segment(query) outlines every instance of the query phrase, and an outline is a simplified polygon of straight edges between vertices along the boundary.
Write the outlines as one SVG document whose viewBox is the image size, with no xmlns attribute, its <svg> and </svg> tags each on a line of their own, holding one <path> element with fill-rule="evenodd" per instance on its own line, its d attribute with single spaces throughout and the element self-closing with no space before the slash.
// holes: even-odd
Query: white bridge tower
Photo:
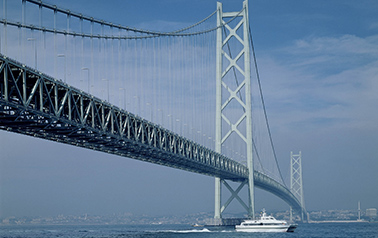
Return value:
<svg viewBox="0 0 378 238">
<path fill-rule="evenodd" d="M 217 2 L 217 23 L 216 60 L 216 128 L 215 151 L 222 154 L 222 148 L 230 140 L 238 141 L 242 149 L 241 153 L 245 154 L 249 173 L 249 178 L 242 182 L 236 190 L 233 190 L 229 184 L 224 180 L 220 178 L 215 178 L 215 212 L 214 216 L 215 222 L 219 224 L 222 220 L 222 213 L 235 197 L 247 211 L 249 216 L 254 218 L 254 171 L 252 153 L 253 146 L 252 141 L 251 86 L 250 54 L 249 33 L 248 4 L 248 0 L 243 1 L 243 9 L 239 12 L 223 12 L 221 3 Z M 231 192 L 231 196 L 222 207 L 221 196 L 221 192 L 222 184 Z M 238 195 L 239 191 L 246 185 L 248 185 L 248 190 L 249 200 L 246 204 Z M 230 49 L 233 45 L 237 45 L 237 47 Z"/>
<path fill-rule="evenodd" d="M 291 191 L 296 197 L 299 201 L 301 205 L 302 209 L 301 215 L 301 219 L 303 222 L 305 209 L 303 190 L 302 171 L 301 155 L 301 151 L 300 150 L 298 154 L 293 154 L 293 152 L 291 152 L 290 166 L 290 189 Z M 290 219 L 292 222 L 292 207 L 290 207 Z"/>
</svg>

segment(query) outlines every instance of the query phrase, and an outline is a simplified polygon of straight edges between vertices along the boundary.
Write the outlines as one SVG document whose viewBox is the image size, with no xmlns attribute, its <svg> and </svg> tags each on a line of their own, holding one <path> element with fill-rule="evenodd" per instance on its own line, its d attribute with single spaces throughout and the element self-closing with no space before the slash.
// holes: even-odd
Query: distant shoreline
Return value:
<svg viewBox="0 0 378 238">
<path fill-rule="evenodd" d="M 367 223 L 370 221 L 364 220 L 325 220 L 321 221 L 309 221 L 309 223 Z"/>
</svg>

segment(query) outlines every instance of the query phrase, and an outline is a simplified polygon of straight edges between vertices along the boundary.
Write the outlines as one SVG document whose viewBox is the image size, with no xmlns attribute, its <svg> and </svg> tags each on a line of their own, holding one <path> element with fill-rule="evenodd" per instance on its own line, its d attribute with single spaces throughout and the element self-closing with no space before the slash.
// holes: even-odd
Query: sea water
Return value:
<svg viewBox="0 0 378 238">
<path fill-rule="evenodd" d="M 5 238 L 49 238 L 53 237 L 72 238 L 125 238 L 138 237 L 156 238 L 177 237 L 190 238 L 194 237 L 205 238 L 255 237 L 268 238 L 332 238 L 336 237 L 355 238 L 378 238 L 378 223 L 312 223 L 310 224 L 299 224 L 297 229 L 292 233 L 240 233 L 231 228 L 210 229 L 212 228 L 198 227 L 194 228 L 189 225 L 51 225 L 47 226 L 33 225 L 24 225 L 0 226 L 0 237 Z"/>
</svg>

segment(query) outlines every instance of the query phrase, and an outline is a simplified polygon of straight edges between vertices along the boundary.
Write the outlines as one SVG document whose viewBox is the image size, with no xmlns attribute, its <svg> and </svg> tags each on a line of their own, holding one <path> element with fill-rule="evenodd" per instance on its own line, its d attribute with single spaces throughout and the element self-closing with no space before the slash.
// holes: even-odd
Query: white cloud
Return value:
<svg viewBox="0 0 378 238">
<path fill-rule="evenodd" d="M 301 39 L 296 41 L 293 48 L 289 49 L 296 53 L 302 54 L 305 53 L 319 53 L 327 55 L 334 54 L 338 55 L 351 54 L 361 54 L 374 55 L 378 53 L 378 44 L 377 46 L 378 39 L 378 35 L 372 36 L 365 38 L 361 38 L 354 35 L 345 35 L 338 37 L 322 37 L 318 38 L 314 37 L 309 39 Z"/>
<path fill-rule="evenodd" d="M 351 35 L 346 35 L 338 37 L 323 37 L 297 40 L 293 45 L 279 51 L 271 57 L 265 57 L 262 61 L 262 76 L 267 82 L 263 82 L 268 100 L 268 107 L 273 108 L 268 112 L 273 114 L 273 124 L 285 126 L 292 125 L 304 127 L 308 129 L 336 127 L 376 127 L 377 111 L 373 109 L 378 101 L 378 84 L 377 80 L 378 70 L 378 35 L 363 38 Z"/>
</svg>

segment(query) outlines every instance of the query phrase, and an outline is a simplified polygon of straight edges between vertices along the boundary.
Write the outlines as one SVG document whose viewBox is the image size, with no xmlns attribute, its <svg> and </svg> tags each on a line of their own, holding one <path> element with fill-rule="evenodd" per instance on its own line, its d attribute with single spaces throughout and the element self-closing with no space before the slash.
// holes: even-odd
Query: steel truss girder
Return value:
<svg viewBox="0 0 378 238">
<path fill-rule="evenodd" d="M 217 176 L 235 181 L 243 180 L 248 175 L 248 169 L 243 165 L 174 133 L 101 100 L 50 77 L 34 70 L 4 56 L 0 54 L 0 129 L 11 131 L 82 147 L 119 155 L 212 176 Z"/>
</svg>

